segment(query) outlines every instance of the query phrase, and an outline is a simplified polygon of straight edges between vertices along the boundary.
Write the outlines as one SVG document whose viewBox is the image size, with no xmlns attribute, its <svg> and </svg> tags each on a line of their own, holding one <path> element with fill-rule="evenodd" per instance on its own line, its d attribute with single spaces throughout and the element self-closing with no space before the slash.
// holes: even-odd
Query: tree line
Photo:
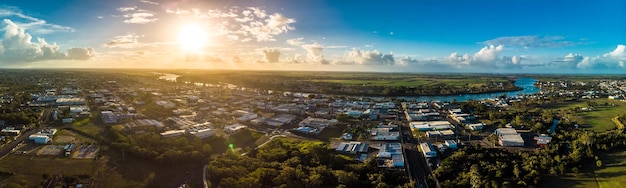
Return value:
<svg viewBox="0 0 626 188">
<path fill-rule="evenodd" d="M 352 157 L 336 153 L 329 148 L 327 143 L 306 141 L 294 141 L 283 139 L 275 139 L 266 145 L 243 156 L 233 152 L 229 152 L 214 159 L 208 164 L 207 175 L 212 187 L 410 187 L 411 183 L 408 179 L 405 172 L 400 170 L 389 170 L 377 167 L 376 160 L 369 159 L 364 162 L 355 161 Z"/>
</svg>

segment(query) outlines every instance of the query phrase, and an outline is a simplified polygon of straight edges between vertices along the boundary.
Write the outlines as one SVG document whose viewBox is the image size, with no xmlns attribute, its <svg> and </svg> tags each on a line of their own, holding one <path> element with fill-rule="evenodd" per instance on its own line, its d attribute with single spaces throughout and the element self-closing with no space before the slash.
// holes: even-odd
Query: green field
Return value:
<svg viewBox="0 0 626 188">
<path fill-rule="evenodd" d="M 593 169 L 584 170 L 588 172 L 583 172 L 577 175 L 569 174 L 565 176 L 551 177 L 547 177 L 543 179 L 539 187 L 551 187 L 586 188 L 611 188 L 624 187 L 626 184 L 626 151 L 613 152 L 615 153 L 602 154 L 599 156 L 602 161 L 604 166 L 600 168 L 592 167 L 596 170 L 592 173 Z"/>
<path fill-rule="evenodd" d="M 571 120 L 578 122 L 581 126 L 590 126 L 592 130 L 599 131 L 605 131 L 616 127 L 615 123 L 612 122 L 611 119 L 621 114 L 626 113 L 626 102 L 619 101 L 606 99 L 595 99 L 591 102 L 595 102 L 598 104 L 594 110 L 588 111 L 582 111 L 575 117 Z M 558 108 L 562 110 L 569 109 L 577 107 L 584 108 L 589 107 L 586 102 L 579 102 L 567 104 Z"/>
<path fill-rule="evenodd" d="M 621 187 L 626 186 L 626 151 L 621 151 L 619 152 L 611 153 L 600 155 L 600 159 L 603 161 L 604 167 L 601 168 L 595 171 L 596 178 L 598 182 L 600 188 L 608 188 Z"/>
<path fill-rule="evenodd" d="M 98 169 L 103 165 L 99 162 L 94 160 L 76 159 L 66 158 L 54 156 L 38 156 L 9 154 L 0 161 L 0 171 L 10 172 L 14 172 L 15 175 L 4 177 L 0 177 L 0 188 L 6 185 L 2 183 L 19 182 L 25 181 L 31 186 L 38 185 L 42 180 L 42 174 L 56 175 L 60 174 L 67 175 L 85 175 L 93 177 L 97 176 Z"/>
<path fill-rule="evenodd" d="M 592 173 L 587 174 L 572 175 L 564 176 L 559 176 L 553 177 L 549 176 L 543 178 L 538 187 L 557 188 L 599 188 L 598 184 L 595 179 Z"/>
</svg>

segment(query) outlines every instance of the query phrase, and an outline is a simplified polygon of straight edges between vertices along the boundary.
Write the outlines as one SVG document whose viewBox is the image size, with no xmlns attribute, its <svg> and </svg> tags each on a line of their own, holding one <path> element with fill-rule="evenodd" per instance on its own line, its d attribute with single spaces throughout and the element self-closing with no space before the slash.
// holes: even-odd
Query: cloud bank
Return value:
<svg viewBox="0 0 626 188">
<path fill-rule="evenodd" d="M 69 48 L 66 54 L 60 51 L 59 46 L 54 43 L 50 44 L 42 38 L 37 38 L 37 42 L 32 42 L 32 36 L 28 33 L 26 33 L 24 28 L 20 28 L 17 24 L 8 19 L 4 19 L 3 22 L 5 26 L 4 29 L 5 32 L 0 43 L 0 63 L 15 63 L 62 59 L 86 60 L 95 56 L 95 51 L 91 48 Z"/>
</svg>

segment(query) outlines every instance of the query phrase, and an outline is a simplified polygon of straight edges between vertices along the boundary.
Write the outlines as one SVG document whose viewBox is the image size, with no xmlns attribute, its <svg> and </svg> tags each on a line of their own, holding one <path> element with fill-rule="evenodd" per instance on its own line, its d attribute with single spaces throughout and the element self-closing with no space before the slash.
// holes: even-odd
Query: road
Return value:
<svg viewBox="0 0 626 188">
<path fill-rule="evenodd" d="M 398 119 L 397 124 L 398 122 L 401 134 L 400 139 L 404 150 L 406 167 L 407 167 L 407 172 L 411 179 L 416 182 L 416 187 L 423 188 L 428 188 L 428 185 L 426 181 L 428 173 L 426 169 L 425 161 L 422 154 L 418 151 L 417 146 L 418 148 L 419 139 L 414 137 L 409 126 L 409 123 L 405 116 L 401 115 L 397 115 Z"/>
<path fill-rule="evenodd" d="M 6 145 L 0 149 L 0 159 L 7 155 L 8 154 L 20 143 L 27 140 L 30 135 L 39 131 L 41 129 L 34 129 L 20 135 L 16 140 Z"/>
</svg>

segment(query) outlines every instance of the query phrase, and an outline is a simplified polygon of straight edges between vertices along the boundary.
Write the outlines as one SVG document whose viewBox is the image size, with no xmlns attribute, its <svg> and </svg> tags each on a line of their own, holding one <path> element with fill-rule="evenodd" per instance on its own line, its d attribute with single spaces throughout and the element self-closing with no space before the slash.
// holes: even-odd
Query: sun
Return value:
<svg viewBox="0 0 626 188">
<path fill-rule="evenodd" d="M 184 51 L 197 52 L 199 51 L 207 45 L 208 36 L 207 32 L 204 28 L 199 25 L 195 24 L 189 24 L 180 28 L 178 39 L 178 42 L 180 46 Z"/>
</svg>

